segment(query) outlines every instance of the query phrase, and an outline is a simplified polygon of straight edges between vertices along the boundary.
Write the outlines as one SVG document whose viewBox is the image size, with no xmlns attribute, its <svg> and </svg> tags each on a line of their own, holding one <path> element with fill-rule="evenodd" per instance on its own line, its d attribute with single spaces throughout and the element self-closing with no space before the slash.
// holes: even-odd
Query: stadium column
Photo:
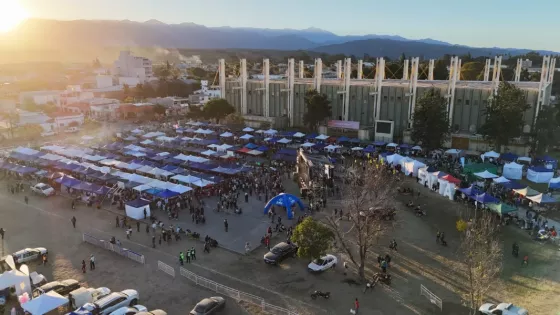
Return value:
<svg viewBox="0 0 560 315">
<path fill-rule="evenodd" d="M 336 68 L 336 72 L 337 80 L 340 80 L 342 77 L 342 60 L 338 60 L 337 63 Z"/>
<path fill-rule="evenodd" d="M 417 58 L 412 58 L 411 71 L 410 75 L 409 88 L 409 94 L 408 92 L 409 100 L 409 120 L 410 124 L 412 124 L 413 116 L 415 107 L 417 91 L 419 61 L 419 57 L 415 57 Z"/>
<path fill-rule="evenodd" d="M 460 79 L 461 77 L 462 61 L 461 59 L 460 59 L 458 60 L 457 71 L 457 81 L 458 81 L 462 80 Z"/>
<path fill-rule="evenodd" d="M 317 58 L 316 60 L 315 58 L 314 75 L 314 86 L 315 90 L 319 93 L 321 93 L 322 73 L 322 67 L 323 67 L 321 58 Z"/>
<path fill-rule="evenodd" d="M 520 77 L 522 69 L 522 63 L 524 61 L 520 58 L 518 58 L 517 61 L 516 69 L 515 74 L 514 82 L 520 82 Z"/>
<path fill-rule="evenodd" d="M 264 59 L 263 62 L 263 73 L 264 81 L 263 79 L 264 89 L 264 100 L 263 98 L 264 106 L 264 117 L 270 117 L 270 63 L 269 59 Z"/>
<path fill-rule="evenodd" d="M 407 58 L 405 61 L 404 59 L 403 71 L 403 75 L 402 79 L 405 80 L 409 80 L 409 61 Z"/>
<path fill-rule="evenodd" d="M 376 63 L 376 68 L 374 86 L 374 92 L 370 94 L 375 96 L 375 103 L 374 114 L 375 120 L 380 120 L 381 101 L 382 95 L 381 96 L 382 90 L 384 77 L 384 73 L 385 63 L 384 58 L 377 58 Z"/>
<path fill-rule="evenodd" d="M 491 62 L 491 59 L 487 58 L 485 62 L 484 73 L 483 81 L 485 82 L 489 82 L 489 74 Z"/>
<path fill-rule="evenodd" d="M 434 79 L 434 72 L 435 60 L 430 58 L 429 63 L 428 80 L 433 81 Z"/>
<path fill-rule="evenodd" d="M 292 127 L 294 123 L 294 96 L 295 74 L 295 60 L 292 58 L 288 60 L 288 110 L 289 126 Z M 303 61 L 300 61 L 300 77 L 303 73 L 302 69 Z"/>
<path fill-rule="evenodd" d="M 305 61 L 301 60 L 299 62 L 299 78 L 302 79 L 304 78 L 304 62 Z"/>
<path fill-rule="evenodd" d="M 544 56 L 543 59 L 541 74 L 541 79 L 539 83 L 539 88 L 534 121 L 536 123 L 541 106 L 546 105 L 549 98 L 545 95 L 547 95 L 547 91 L 548 85 L 553 81 L 548 82 L 551 78 L 550 72 L 551 68 L 551 56 Z M 554 69 L 552 69 L 552 72 L 554 72 Z M 555 61 L 552 62 L 555 64 Z"/>
<path fill-rule="evenodd" d="M 344 120 L 348 121 L 349 119 L 350 96 L 350 89 L 351 71 L 352 71 L 351 67 L 352 63 L 351 62 L 351 58 L 347 58 L 345 59 L 344 70 L 344 92 L 345 90 L 344 97 Z"/>
<path fill-rule="evenodd" d="M 221 96 L 221 98 L 225 99 L 226 97 L 226 77 L 225 72 L 226 74 L 225 63 L 225 59 L 220 59 L 219 62 L 219 85 Z"/>
<path fill-rule="evenodd" d="M 363 77 L 363 60 L 358 60 L 357 77 L 358 80 L 361 80 Z"/>
<path fill-rule="evenodd" d="M 450 126 L 454 125 L 453 124 L 453 116 L 454 106 L 455 90 L 458 72 L 457 70 L 458 66 L 458 57 L 452 57 L 451 60 L 449 72 L 448 91 L 446 96 L 448 99 L 448 117 Z"/>
<path fill-rule="evenodd" d="M 246 59 L 241 59 L 240 65 L 241 85 L 241 103 L 242 115 L 247 115 L 247 68 Z"/>
<path fill-rule="evenodd" d="M 494 95 L 496 95 L 498 90 L 499 85 L 501 76 L 501 72 L 502 56 L 496 56 L 495 58 L 493 72 L 493 78 L 492 82 L 493 82 Z"/>
</svg>

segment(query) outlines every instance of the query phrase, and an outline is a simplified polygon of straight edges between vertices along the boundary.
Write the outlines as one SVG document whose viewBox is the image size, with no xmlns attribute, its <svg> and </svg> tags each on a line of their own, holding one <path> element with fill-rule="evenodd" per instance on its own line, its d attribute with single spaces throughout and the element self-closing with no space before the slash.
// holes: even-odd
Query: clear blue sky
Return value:
<svg viewBox="0 0 560 315">
<path fill-rule="evenodd" d="M 412 39 L 431 38 L 459 44 L 481 47 L 508 47 L 538 49 L 560 50 L 560 0 L 471 0 L 467 1 L 449 0 L 282 0 L 275 1 L 251 0 L 46 0 L 18 0 L 32 17 L 36 17 L 69 20 L 74 19 L 109 19 L 142 21 L 156 19 L 166 23 L 192 22 L 208 26 L 220 26 L 274 28 L 302 28 L 317 27 L 341 35 L 385 34 L 398 35 Z"/>
</svg>

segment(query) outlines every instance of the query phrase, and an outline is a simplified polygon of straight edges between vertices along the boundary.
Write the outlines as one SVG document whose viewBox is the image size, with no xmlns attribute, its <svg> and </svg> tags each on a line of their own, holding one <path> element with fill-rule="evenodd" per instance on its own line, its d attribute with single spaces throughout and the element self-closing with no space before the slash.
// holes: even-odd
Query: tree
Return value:
<svg viewBox="0 0 560 315">
<path fill-rule="evenodd" d="M 306 112 L 303 117 L 304 124 L 308 126 L 312 130 L 316 130 L 319 124 L 324 121 L 332 115 L 332 109 L 330 105 L 330 102 L 325 94 L 319 94 L 317 90 L 313 89 L 306 92 L 304 99 L 306 107 Z"/>
<path fill-rule="evenodd" d="M 178 79 L 178 78 L 180 74 L 178 69 L 172 64 L 168 61 L 165 61 L 167 62 L 163 65 L 158 66 L 154 67 L 153 71 L 156 77 L 162 82 L 164 82 Z"/>
<path fill-rule="evenodd" d="M 134 103 L 135 101 L 134 97 L 130 96 L 128 96 L 124 99 L 124 103 Z"/>
<path fill-rule="evenodd" d="M 461 71 L 461 78 L 459 79 L 469 81 L 479 80 L 481 75 L 483 75 L 484 71 L 485 64 L 484 64 L 480 62 L 469 62 L 462 64 Z"/>
<path fill-rule="evenodd" d="M 447 112 L 447 104 L 446 100 L 441 94 L 439 90 L 434 89 L 430 89 L 418 99 L 414 110 L 412 130 L 411 136 L 413 141 L 422 145 L 429 150 L 441 148 L 444 142 L 450 133 L 449 120 Z"/>
<path fill-rule="evenodd" d="M 211 119 L 216 119 L 216 122 L 219 123 L 219 121 L 228 115 L 234 113 L 235 111 L 234 107 L 226 100 L 221 98 L 216 98 L 218 99 L 213 99 L 207 102 L 204 106 L 204 116 Z"/>
<path fill-rule="evenodd" d="M 204 117 L 204 112 L 202 111 L 200 106 L 196 106 L 192 105 L 188 107 L 188 111 L 186 115 L 188 119 L 189 118 L 195 120 L 196 120 L 200 119 Z"/>
<path fill-rule="evenodd" d="M 462 253 L 466 268 L 466 276 L 467 280 L 466 287 L 467 291 L 464 298 L 468 303 L 472 311 L 471 314 L 475 314 L 479 306 L 483 303 L 483 299 L 487 293 L 495 283 L 500 274 L 502 266 L 502 245 L 499 238 L 499 223 L 491 212 L 487 211 L 475 211 L 475 216 L 467 225 L 466 231 L 461 234 L 461 241 L 460 250 Z"/>
<path fill-rule="evenodd" d="M 395 176 L 377 164 L 365 163 L 363 167 L 348 169 L 344 179 L 346 184 L 342 188 L 344 197 L 341 201 L 343 216 L 327 216 L 327 225 L 333 232 L 338 246 L 347 255 L 349 260 L 357 269 L 361 279 L 365 281 L 365 265 L 373 248 L 377 245 L 379 238 L 392 230 L 396 221 L 386 219 L 394 213 Z"/>
<path fill-rule="evenodd" d="M 224 123 L 230 127 L 233 128 L 239 128 L 244 126 L 245 124 L 244 117 L 236 113 L 231 113 L 224 118 Z"/>
<path fill-rule="evenodd" d="M 323 224 L 310 217 L 306 217 L 301 223 L 297 225 L 291 238 L 294 243 L 298 244 L 298 251 L 297 253 L 299 257 L 309 259 L 316 259 L 326 254 L 327 250 L 331 248 L 334 239 L 334 235 L 333 231 Z"/>
<path fill-rule="evenodd" d="M 559 114 L 557 108 L 552 106 L 544 106 L 540 111 L 534 128 L 531 137 L 531 148 L 538 154 L 542 154 L 549 151 L 547 150 L 557 143 L 560 138 L 560 126 L 557 119 Z"/>
<path fill-rule="evenodd" d="M 166 107 L 163 105 L 159 104 L 155 104 L 153 108 L 153 110 L 155 114 L 165 116 L 166 114 Z"/>
<path fill-rule="evenodd" d="M 201 68 L 195 67 L 197 68 L 193 68 L 189 69 L 189 72 L 192 76 L 203 79 L 207 77 L 208 75 L 207 71 Z"/>
<path fill-rule="evenodd" d="M 531 107 L 526 102 L 525 93 L 512 84 L 505 82 L 501 82 L 499 86 L 497 95 L 491 97 L 485 110 L 486 118 L 480 130 L 481 134 L 491 141 L 499 151 L 503 145 L 507 145 L 511 139 L 519 136 L 522 134 L 524 123 L 523 116 L 525 111 Z"/>
<path fill-rule="evenodd" d="M 4 119 L 8 121 L 9 128 L 9 132 L 12 139 L 14 136 L 14 128 L 17 127 L 18 123 L 19 123 L 20 119 L 19 113 L 15 110 L 9 110 L 11 111 L 0 113 L 0 114 Z"/>
<path fill-rule="evenodd" d="M 449 61 L 447 61 L 443 59 L 439 59 L 434 62 L 434 68 L 433 73 L 435 81 L 436 80 L 448 80 L 449 76 L 449 72 L 447 68 L 449 65 Z"/>
</svg>

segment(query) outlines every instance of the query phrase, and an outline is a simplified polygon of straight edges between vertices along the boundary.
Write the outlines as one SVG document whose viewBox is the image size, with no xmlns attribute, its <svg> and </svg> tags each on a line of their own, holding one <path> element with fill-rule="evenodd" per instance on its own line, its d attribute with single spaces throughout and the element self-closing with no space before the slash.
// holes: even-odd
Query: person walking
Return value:
<svg viewBox="0 0 560 315">
<path fill-rule="evenodd" d="M 184 256 L 183 252 L 180 252 L 179 257 L 179 261 L 181 266 L 183 266 L 184 262 Z"/>
<path fill-rule="evenodd" d="M 29 202 L 28 196 L 24 196 L 24 200 L 26 204 L 27 206 L 28 204 L 28 200 Z"/>
<path fill-rule="evenodd" d="M 189 263 L 191 262 L 191 251 L 188 249 L 186 250 L 187 258 L 186 262 Z"/>
<path fill-rule="evenodd" d="M 194 247 L 194 245 L 191 249 L 191 256 L 192 260 L 196 260 L 196 251 Z"/>
<path fill-rule="evenodd" d="M 73 199 L 71 203 L 71 209 L 74 210 L 75 210 L 75 200 Z"/>
<path fill-rule="evenodd" d="M 5 230 L 4 228 L 0 228 L 0 235 L 2 240 L 4 240 Z"/>
<path fill-rule="evenodd" d="M 156 247 L 155 243 L 156 245 L 155 236 L 156 235 L 152 235 L 152 248 L 154 248 Z"/>
<path fill-rule="evenodd" d="M 128 239 L 130 239 L 131 233 L 132 232 L 131 228 L 127 228 L 126 233 L 127 240 Z"/>
<path fill-rule="evenodd" d="M 116 227 L 119 228 L 120 226 L 119 222 L 119 218 L 117 214 L 116 219 Z"/>
<path fill-rule="evenodd" d="M 146 227 L 146 233 L 149 234 L 150 230 L 149 224 L 147 224 Z"/>
<path fill-rule="evenodd" d="M 227 219 L 224 219 L 224 224 L 225 232 L 228 232 L 228 227 L 229 225 Z"/>
<path fill-rule="evenodd" d="M 147 212 L 145 207 L 143 210 L 144 220 L 148 219 L 147 218 Z"/>
<path fill-rule="evenodd" d="M 358 298 L 355 298 L 354 305 L 354 314 L 358 314 L 359 310 L 359 303 Z"/>
<path fill-rule="evenodd" d="M 90 270 L 95 270 L 95 258 L 93 254 L 91 254 L 90 257 Z"/>
<path fill-rule="evenodd" d="M 47 258 L 47 254 L 43 254 L 42 256 L 42 260 L 43 266 L 45 266 L 48 260 Z"/>
<path fill-rule="evenodd" d="M 71 221 L 74 229 L 75 227 L 76 229 L 76 221 L 77 221 L 74 215 L 71 219 Z"/>
<path fill-rule="evenodd" d="M 85 260 L 82 260 L 82 271 L 85 275 L 86 271 L 86 265 Z"/>
<path fill-rule="evenodd" d="M 439 230 L 436 235 L 436 243 L 438 243 L 439 245 L 440 241 L 441 234 Z"/>
<path fill-rule="evenodd" d="M 138 221 L 136 222 L 137 226 L 137 232 L 140 232 L 140 222 Z"/>
<path fill-rule="evenodd" d="M 204 250 L 203 251 L 207 253 L 210 253 L 209 249 L 209 245 L 208 242 L 205 242 L 204 246 Z"/>
</svg>

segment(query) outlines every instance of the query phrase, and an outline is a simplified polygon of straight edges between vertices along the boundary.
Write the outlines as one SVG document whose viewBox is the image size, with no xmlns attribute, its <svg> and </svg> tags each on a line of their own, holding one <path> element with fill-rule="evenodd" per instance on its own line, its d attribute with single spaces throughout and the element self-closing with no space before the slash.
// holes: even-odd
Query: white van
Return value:
<svg viewBox="0 0 560 315">
<path fill-rule="evenodd" d="M 110 294 L 111 290 L 105 287 L 101 287 L 96 289 L 90 288 L 84 288 L 82 287 L 73 291 L 68 295 L 69 301 L 73 309 L 77 309 L 81 307 L 87 303 L 92 303 Z"/>
</svg>

